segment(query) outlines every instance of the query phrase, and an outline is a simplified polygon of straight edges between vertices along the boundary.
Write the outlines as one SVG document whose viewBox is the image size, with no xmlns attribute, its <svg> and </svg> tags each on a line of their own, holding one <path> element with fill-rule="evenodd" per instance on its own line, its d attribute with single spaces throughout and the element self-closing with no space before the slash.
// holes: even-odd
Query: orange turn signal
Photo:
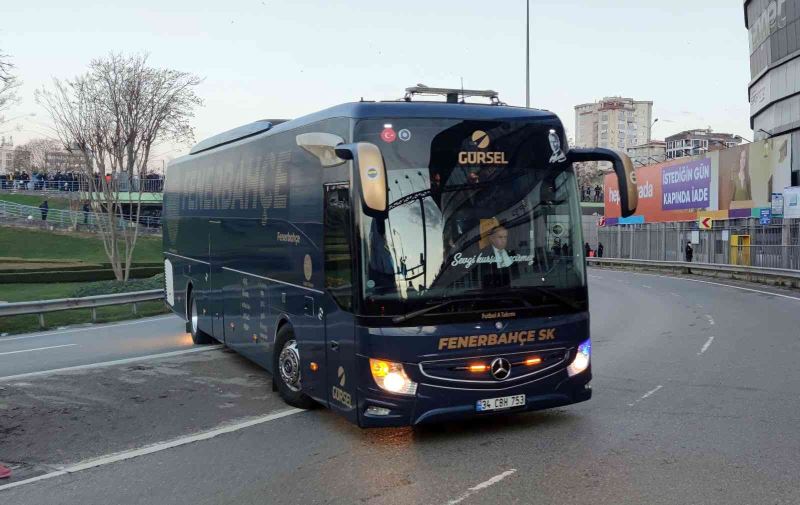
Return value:
<svg viewBox="0 0 800 505">
<path fill-rule="evenodd" d="M 530 366 L 538 365 L 542 363 L 542 359 L 539 357 L 534 357 L 526 359 L 525 364 L 525 365 Z"/>
<path fill-rule="evenodd" d="M 315 362 L 311 362 L 310 365 L 310 369 L 312 372 L 316 372 L 318 369 L 319 368 L 317 363 Z"/>
<path fill-rule="evenodd" d="M 477 373 L 484 372 L 488 370 L 489 368 L 487 365 L 483 364 L 475 364 L 468 367 L 470 372 Z"/>
</svg>

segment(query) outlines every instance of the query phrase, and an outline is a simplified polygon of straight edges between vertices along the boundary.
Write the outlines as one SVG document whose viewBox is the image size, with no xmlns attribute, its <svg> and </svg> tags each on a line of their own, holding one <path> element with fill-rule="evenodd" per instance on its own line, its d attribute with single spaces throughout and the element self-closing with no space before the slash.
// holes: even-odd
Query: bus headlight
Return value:
<svg viewBox="0 0 800 505">
<path fill-rule="evenodd" d="M 591 340 L 589 338 L 579 345 L 577 353 L 571 364 L 567 367 L 568 375 L 571 377 L 584 371 L 589 367 L 591 352 Z"/>
<path fill-rule="evenodd" d="M 406 375 L 402 364 L 388 361 L 370 358 L 370 367 L 373 378 L 378 386 L 384 390 L 393 393 L 405 395 L 416 395 L 417 383 L 413 381 Z"/>
</svg>

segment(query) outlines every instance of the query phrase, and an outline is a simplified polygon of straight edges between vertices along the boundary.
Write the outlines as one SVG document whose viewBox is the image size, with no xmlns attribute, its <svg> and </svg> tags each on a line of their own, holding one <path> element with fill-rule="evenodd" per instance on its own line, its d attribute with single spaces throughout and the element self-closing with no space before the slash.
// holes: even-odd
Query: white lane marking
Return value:
<svg viewBox="0 0 800 505">
<path fill-rule="evenodd" d="M 202 352 L 219 349 L 223 347 L 222 345 L 214 345 L 212 346 L 205 346 L 164 353 L 141 356 L 110 361 L 75 366 L 41 371 L 31 372 L 8 376 L 0 377 L 0 381 L 9 381 L 65 372 L 107 367 L 142 361 L 178 356 L 191 353 Z"/>
<path fill-rule="evenodd" d="M 646 393 L 633 403 L 629 403 L 628 406 L 633 406 L 643 400 L 651 396 L 662 388 L 663 388 L 663 385 L 658 385 L 657 387 L 650 391 Z"/>
<path fill-rule="evenodd" d="M 50 473 L 0 486 L 0 491 L 42 480 L 48 479 L 118 462 L 178 447 L 200 441 L 208 440 L 224 434 L 230 433 L 302 412 L 305 410 L 294 408 L 232 424 L 226 424 L 212 430 L 191 435 L 168 441 L 162 442 L 136 449 L 115 453 L 64 467 L 59 470 Z"/>
<path fill-rule="evenodd" d="M 644 283 L 642 286 L 643 288 L 652 289 L 652 287 L 648 285 L 644 285 Z"/>
<path fill-rule="evenodd" d="M 715 322 L 712 316 L 708 314 L 706 314 L 706 318 L 708 319 L 710 325 L 715 325 Z"/>
<path fill-rule="evenodd" d="M 454 499 L 447 502 L 447 505 L 454 505 L 459 503 L 476 493 L 491 486 L 516 473 L 517 469 L 510 469 L 470 488 L 462 495 Z"/>
<path fill-rule="evenodd" d="M 677 293 L 673 292 L 670 292 L 671 295 L 677 297 L 681 297 L 681 295 Z"/>
<path fill-rule="evenodd" d="M 800 301 L 800 297 L 797 297 L 783 294 L 760 290 L 722 283 L 715 282 L 696 279 L 689 279 L 684 277 L 670 276 L 641 272 L 619 271 L 621 272 L 639 275 L 648 275 L 662 278 L 687 281 L 708 284 L 725 287 L 764 294 L 779 297 Z"/>
<path fill-rule="evenodd" d="M 8 341 L 35 338 L 70 333 L 105 329 L 150 322 L 155 322 L 168 319 L 176 318 L 179 320 L 181 319 L 177 316 L 175 314 L 151 318 L 145 318 L 133 321 L 107 324 L 96 326 L 91 326 L 62 330 L 56 330 L 15 337 L 0 337 L 0 343 Z"/>
<path fill-rule="evenodd" d="M 74 346 L 79 344 L 64 344 L 62 345 L 50 346 L 21 350 L 2 352 L 0 352 L 0 356 L 21 353 L 31 352 L 44 350 Z"/>
<path fill-rule="evenodd" d="M 702 347 L 700 351 L 696 354 L 699 356 L 706 352 L 706 351 L 710 346 L 714 339 L 714 336 L 711 336 L 707 341 Z"/>
<path fill-rule="evenodd" d="M 603 279 L 603 277 L 597 275 L 589 274 L 588 277 L 590 278 L 599 279 Z"/>
</svg>

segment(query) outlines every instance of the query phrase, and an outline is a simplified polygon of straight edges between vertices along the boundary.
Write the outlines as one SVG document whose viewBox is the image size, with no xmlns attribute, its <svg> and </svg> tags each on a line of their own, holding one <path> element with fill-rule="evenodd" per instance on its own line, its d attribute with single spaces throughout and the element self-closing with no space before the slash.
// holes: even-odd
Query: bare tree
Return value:
<svg viewBox="0 0 800 505">
<path fill-rule="evenodd" d="M 3 123 L 2 113 L 17 101 L 16 90 L 21 83 L 17 77 L 13 74 L 14 66 L 10 61 L 8 55 L 0 51 L 0 124 Z"/>
<path fill-rule="evenodd" d="M 46 170 L 46 153 L 49 152 L 58 150 L 62 148 L 62 145 L 60 141 L 49 139 L 33 139 L 19 147 L 24 150 L 30 152 L 30 162 L 31 168 L 40 172 Z"/>
<path fill-rule="evenodd" d="M 138 223 L 141 207 L 141 186 L 136 188 L 136 182 L 142 179 L 154 144 L 162 142 L 191 143 L 194 137 L 190 121 L 196 108 L 203 103 L 193 90 L 202 81 L 199 77 L 172 69 L 159 69 L 148 66 L 146 55 L 127 56 L 111 54 L 91 62 L 88 72 L 72 79 L 54 80 L 52 89 L 45 88 L 37 92 L 37 100 L 49 112 L 64 148 L 82 153 L 85 159 L 83 177 L 90 187 L 87 196 L 97 217 L 100 234 L 117 280 L 127 280 L 139 229 Z"/>
</svg>

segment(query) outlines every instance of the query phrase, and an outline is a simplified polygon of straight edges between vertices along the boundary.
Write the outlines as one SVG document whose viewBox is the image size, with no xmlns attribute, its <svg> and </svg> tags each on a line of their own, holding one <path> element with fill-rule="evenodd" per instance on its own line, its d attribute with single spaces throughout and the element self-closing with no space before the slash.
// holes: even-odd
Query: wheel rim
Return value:
<svg viewBox="0 0 800 505">
<path fill-rule="evenodd" d="M 278 365 L 280 376 L 283 383 L 291 390 L 296 392 L 300 390 L 300 364 L 299 353 L 296 341 L 292 339 L 286 342 L 283 347 L 279 356 Z"/>
<path fill-rule="evenodd" d="M 198 328 L 198 314 L 196 302 L 192 297 L 191 312 L 191 326 L 193 334 L 197 334 Z"/>
</svg>

